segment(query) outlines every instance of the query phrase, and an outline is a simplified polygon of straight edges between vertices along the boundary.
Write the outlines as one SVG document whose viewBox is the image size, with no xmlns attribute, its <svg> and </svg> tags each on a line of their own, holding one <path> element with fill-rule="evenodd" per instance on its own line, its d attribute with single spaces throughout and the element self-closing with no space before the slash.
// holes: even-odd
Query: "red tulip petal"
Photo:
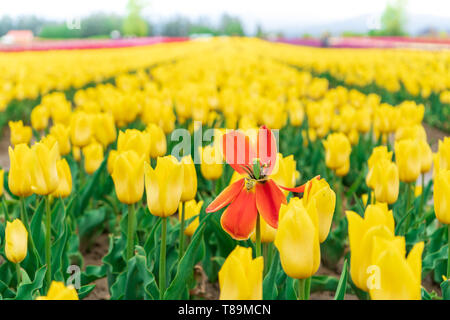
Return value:
<svg viewBox="0 0 450 320">
<path fill-rule="evenodd" d="M 217 211 L 223 208 L 235 199 L 243 188 L 244 188 L 245 183 L 245 179 L 244 178 L 235 182 L 224 189 L 209 205 L 206 209 L 206 213 L 216 212 Z"/>
<path fill-rule="evenodd" d="M 278 222 L 279 210 L 282 203 L 286 204 L 286 199 L 283 193 L 275 182 L 270 179 L 263 183 L 257 183 L 255 187 L 256 189 L 256 203 L 258 211 L 269 225 L 274 228 L 278 228 Z"/>
<path fill-rule="evenodd" d="M 303 193 L 305 189 L 307 183 L 306 183 L 302 185 L 297 187 L 291 188 L 286 187 L 279 185 L 279 187 L 285 190 L 292 192 L 299 193 Z M 317 176 L 312 179 L 320 179 L 320 175 Z"/>
<path fill-rule="evenodd" d="M 236 198 L 224 212 L 221 218 L 221 224 L 224 230 L 233 238 L 237 240 L 244 240 L 249 238 L 256 225 L 257 214 L 258 214 L 256 206 L 255 193 L 254 191 L 248 191 L 247 189 L 243 189 Z"/>
<path fill-rule="evenodd" d="M 260 160 L 263 165 L 267 164 L 269 166 L 264 169 L 264 175 L 270 175 L 276 163 L 277 155 L 277 142 L 275 136 L 272 131 L 265 126 L 262 126 L 259 130 L 258 134 L 257 143 L 257 156 Z"/>
<path fill-rule="evenodd" d="M 225 157 L 226 162 L 236 171 L 241 174 L 247 174 L 245 170 L 243 170 L 242 166 L 248 166 L 253 167 L 253 160 L 256 155 L 255 151 L 250 141 L 249 137 L 238 131 L 233 131 L 228 133 L 223 136 L 223 153 Z"/>
</svg>

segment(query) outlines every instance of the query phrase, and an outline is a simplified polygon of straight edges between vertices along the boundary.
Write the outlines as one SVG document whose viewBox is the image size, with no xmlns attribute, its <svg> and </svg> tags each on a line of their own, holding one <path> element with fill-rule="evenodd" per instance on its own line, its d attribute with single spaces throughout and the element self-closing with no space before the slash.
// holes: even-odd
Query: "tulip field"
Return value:
<svg viewBox="0 0 450 320">
<path fill-rule="evenodd" d="M 258 300 L 360 299 L 365 300 L 450 300 L 450 99 L 450 52 L 403 49 L 336 49 L 304 47 L 249 38 L 218 37 L 132 47 L 12 52 L 0 53 L 0 127 L 9 147 L 0 151 L 8 160 L 0 174 L 4 183 L 0 185 L 0 298 L 7 300 L 63 300 L 99 298 L 99 283 L 105 287 L 100 299 L 123 300 L 201 300 L 205 299 Z M 104 238 L 105 253 L 94 262 L 86 257 Z M 440 129 L 440 141 L 431 141 L 425 128 Z"/>
</svg>

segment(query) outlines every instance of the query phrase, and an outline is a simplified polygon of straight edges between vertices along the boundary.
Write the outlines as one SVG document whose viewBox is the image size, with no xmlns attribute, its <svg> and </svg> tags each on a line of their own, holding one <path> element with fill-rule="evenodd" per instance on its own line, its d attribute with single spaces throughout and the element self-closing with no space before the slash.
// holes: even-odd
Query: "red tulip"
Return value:
<svg viewBox="0 0 450 320">
<path fill-rule="evenodd" d="M 272 132 L 264 126 L 259 129 L 256 144 L 252 144 L 249 137 L 238 131 L 229 132 L 223 136 L 223 151 L 226 162 L 236 171 L 241 174 L 248 174 L 245 178 L 239 180 L 224 189 L 218 196 L 206 209 L 207 213 L 215 212 L 229 205 L 221 217 L 222 228 L 235 239 L 240 240 L 248 239 L 255 228 L 258 214 L 260 214 L 267 224 L 274 228 L 278 228 L 278 220 L 279 210 L 282 203 L 286 204 L 286 198 L 281 189 L 293 192 L 304 192 L 305 185 L 295 188 L 289 188 L 281 186 L 269 178 L 275 165 L 277 156 L 277 147 L 275 138 Z"/>
</svg>

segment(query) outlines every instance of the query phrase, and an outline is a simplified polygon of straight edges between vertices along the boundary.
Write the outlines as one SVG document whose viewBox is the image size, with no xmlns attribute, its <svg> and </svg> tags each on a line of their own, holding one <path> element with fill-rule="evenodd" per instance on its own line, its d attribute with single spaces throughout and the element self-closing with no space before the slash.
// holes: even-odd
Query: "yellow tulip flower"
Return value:
<svg viewBox="0 0 450 320">
<path fill-rule="evenodd" d="M 434 206 L 436 217 L 441 223 L 445 224 L 450 225 L 450 170 L 442 170 L 437 173 L 434 182 Z"/>
<path fill-rule="evenodd" d="M 317 214 L 314 210 L 307 210 L 303 205 L 301 200 L 297 198 L 292 198 L 287 206 L 282 204 L 280 211 L 280 216 L 278 228 L 274 243 L 280 254 L 280 258 L 282 266 L 286 274 L 291 277 L 297 279 L 305 279 L 316 273 L 320 264 L 320 258 L 319 225 Z"/>
<path fill-rule="evenodd" d="M 33 145 L 31 149 L 33 153 L 33 159 L 34 163 L 32 166 L 32 190 L 35 194 L 42 195 L 48 195 L 54 192 L 57 188 L 59 184 L 59 178 L 56 163 L 60 156 L 58 144 L 57 141 L 50 150 L 46 144 L 40 142 Z"/>
<path fill-rule="evenodd" d="M 116 140 L 117 134 L 115 123 L 112 114 L 108 113 L 99 113 L 95 115 L 93 120 L 94 124 L 94 133 L 96 140 L 100 142 L 105 148 Z"/>
<path fill-rule="evenodd" d="M 36 130 L 40 131 L 46 129 L 48 125 L 49 116 L 49 112 L 47 108 L 43 105 L 39 105 L 34 108 L 33 109 L 30 116 L 31 122 L 32 127 Z"/>
<path fill-rule="evenodd" d="M 153 158 L 161 157 L 165 155 L 167 151 L 167 147 L 166 138 L 165 134 L 161 127 L 155 124 L 151 123 L 147 127 L 146 131 L 150 134 L 150 157 Z"/>
<path fill-rule="evenodd" d="M 53 192 L 54 197 L 59 197 L 64 198 L 69 196 L 72 190 L 72 177 L 70 169 L 66 159 L 58 159 L 56 165 L 58 174 L 59 182 L 57 189 Z"/>
<path fill-rule="evenodd" d="M 56 124 L 50 128 L 50 135 L 54 137 L 58 141 L 59 151 L 61 155 L 65 155 L 70 153 L 71 149 L 70 136 L 70 128 L 60 123 Z"/>
<path fill-rule="evenodd" d="M 142 198 L 144 190 L 144 160 L 143 156 L 139 156 L 135 151 L 131 150 L 116 154 L 112 174 L 112 178 L 114 182 L 116 194 L 120 202 L 127 204 L 132 204 L 140 201 Z"/>
<path fill-rule="evenodd" d="M 263 269 L 263 256 L 252 260 L 252 249 L 239 246 L 237 246 L 226 259 L 218 275 L 220 288 L 220 300 L 262 300 Z"/>
<path fill-rule="evenodd" d="M 19 144 L 13 149 L 9 147 L 10 168 L 8 178 L 8 185 L 11 192 L 15 195 L 21 197 L 26 197 L 32 195 L 32 167 L 35 165 L 34 160 L 34 155 L 30 148 L 25 144 Z"/>
<path fill-rule="evenodd" d="M 138 155 L 143 157 L 146 162 L 150 158 L 151 138 L 150 133 L 145 131 L 142 132 L 136 129 L 128 129 L 124 132 L 120 130 L 117 142 L 117 151 L 120 153 L 126 151 L 131 150 L 135 151 Z"/>
<path fill-rule="evenodd" d="M 185 212 L 184 213 L 185 221 L 197 216 L 184 230 L 184 234 L 188 236 L 192 236 L 195 232 L 197 228 L 199 225 L 199 219 L 198 215 L 200 214 L 201 209 L 203 205 L 203 201 L 196 202 L 195 199 L 191 199 L 193 200 L 186 201 L 184 204 L 184 208 Z M 179 206 L 179 213 L 178 215 L 180 221 L 181 219 L 181 213 L 183 209 L 182 207 L 182 203 L 180 203 Z"/>
<path fill-rule="evenodd" d="M 429 145 L 426 140 L 420 140 L 418 141 L 417 142 L 419 147 L 419 151 L 421 162 L 421 173 L 427 173 L 431 168 L 433 160 L 432 153 L 432 151 Z"/>
<path fill-rule="evenodd" d="M 426 140 L 427 136 L 425 130 L 423 126 L 419 124 L 415 124 L 417 125 L 413 125 L 403 126 L 398 128 L 395 134 L 395 140 L 398 141 L 407 139 L 420 140 Z"/>
<path fill-rule="evenodd" d="M 181 201 L 184 202 L 190 200 L 194 198 L 197 192 L 197 176 L 194 164 L 191 155 L 182 157 L 181 162 L 184 168 L 184 173 L 183 188 L 181 197 Z"/>
<path fill-rule="evenodd" d="M 420 149 L 418 143 L 418 141 L 414 140 L 407 139 L 405 140 L 397 141 L 395 144 L 395 149 L 396 161 L 398 168 L 400 181 L 407 182 L 412 182 L 416 181 L 420 174 L 421 170 L 421 162 Z"/>
<path fill-rule="evenodd" d="M 349 242 L 350 246 L 351 258 L 350 273 L 353 281 L 357 287 L 364 291 L 368 291 L 368 279 L 370 275 L 369 268 L 372 264 L 372 254 L 375 237 L 380 237 L 388 239 L 394 238 L 395 224 L 392 211 L 389 211 L 386 203 L 378 203 L 373 205 L 368 205 L 363 218 L 353 211 L 346 211 L 348 222 Z"/>
<path fill-rule="evenodd" d="M 53 281 L 52 282 L 46 296 L 41 296 L 36 299 L 37 300 L 79 300 L 79 298 L 76 289 L 72 286 L 70 285 L 66 287 L 63 282 Z"/>
<path fill-rule="evenodd" d="M 267 224 L 267 222 L 260 215 L 260 229 L 261 243 L 267 243 L 274 242 L 277 231 L 278 230 L 274 228 Z M 256 242 L 256 232 L 253 232 L 251 236 L 251 240 L 255 242 Z"/>
<path fill-rule="evenodd" d="M 444 137 L 444 139 L 439 141 L 438 150 L 438 157 L 439 161 L 438 162 L 440 171 L 441 170 L 450 170 L 450 137 Z"/>
<path fill-rule="evenodd" d="M 295 187 L 297 179 L 300 177 L 300 173 L 296 169 L 296 162 L 293 155 L 288 155 L 290 156 L 285 157 L 280 153 L 278 153 L 276 163 L 274 168 L 271 174 L 270 178 L 280 185 L 291 188 Z M 288 193 L 285 189 L 284 192 L 286 196 Z"/>
<path fill-rule="evenodd" d="M 374 171 L 376 163 L 378 163 L 381 159 L 385 159 L 391 161 L 393 152 L 388 152 L 388 150 L 386 146 L 378 146 L 380 147 L 375 147 L 372 151 L 372 153 L 368 160 L 368 165 L 369 169 L 368 173 L 366 177 L 366 182 L 367 186 L 373 189 L 375 188 L 373 171 Z"/>
<path fill-rule="evenodd" d="M 183 187 L 184 171 L 183 165 L 173 156 L 167 156 L 163 157 L 158 157 L 156 168 L 154 169 L 146 162 L 144 166 L 146 192 L 148 208 L 151 214 L 161 217 L 167 217 L 173 214 L 177 211 L 181 197 Z"/>
<path fill-rule="evenodd" d="M 82 150 L 84 158 L 84 166 L 86 173 L 91 174 L 95 172 L 100 166 L 104 158 L 103 147 L 99 142 L 93 141 L 93 142 L 85 146 Z"/>
<path fill-rule="evenodd" d="M 23 224 L 20 219 L 16 219 L 12 222 L 7 221 L 6 225 L 5 236 L 5 253 L 8 260 L 14 263 L 18 263 L 22 262 L 25 258 L 27 254 L 27 250 L 28 232 Z"/>
<path fill-rule="evenodd" d="M 327 167 L 333 170 L 337 170 L 341 168 L 345 168 L 348 164 L 349 167 L 349 159 L 352 148 L 349 140 L 345 134 L 341 133 L 333 133 L 328 136 L 326 140 L 322 141 L 326 152 L 325 158 Z"/>
<path fill-rule="evenodd" d="M 391 204 L 395 203 L 397 200 L 399 192 L 399 176 L 398 169 L 395 163 L 385 159 L 380 159 L 375 165 L 373 169 L 373 188 L 376 201 Z"/>
<path fill-rule="evenodd" d="M 72 114 L 70 124 L 70 135 L 71 141 L 73 145 L 81 148 L 87 145 L 91 142 L 93 135 L 93 118 L 91 114 L 88 114 L 82 111 L 77 111 Z"/>
<path fill-rule="evenodd" d="M 10 133 L 10 139 L 11 143 L 13 146 L 24 143 L 25 144 L 29 144 L 32 137 L 32 128 L 28 126 L 24 126 L 22 120 L 18 120 L 20 121 L 12 122 L 14 121 L 9 121 Z"/>
<path fill-rule="evenodd" d="M 204 177 L 209 180 L 217 180 L 222 176 L 223 170 L 222 156 L 220 150 L 216 146 L 212 145 L 208 145 L 200 150 L 201 154 L 201 172 Z"/>
</svg>

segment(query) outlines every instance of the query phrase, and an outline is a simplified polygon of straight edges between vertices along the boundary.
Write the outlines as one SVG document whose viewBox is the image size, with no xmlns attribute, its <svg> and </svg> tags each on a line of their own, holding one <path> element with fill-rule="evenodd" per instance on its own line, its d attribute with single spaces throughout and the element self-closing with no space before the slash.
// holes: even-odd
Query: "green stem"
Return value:
<svg viewBox="0 0 450 320">
<path fill-rule="evenodd" d="M 45 252 L 47 269 L 46 276 L 47 286 L 47 290 L 50 286 L 52 273 L 51 275 L 51 217 L 50 202 L 49 195 L 47 195 L 46 197 L 45 195 L 46 217 L 46 225 L 45 246 Z"/>
<path fill-rule="evenodd" d="M 134 204 L 129 204 L 128 209 L 128 220 L 127 241 L 127 261 L 131 259 L 133 257 L 134 249 L 134 238 L 135 232 L 134 227 L 135 221 L 134 223 L 135 215 Z"/>
<path fill-rule="evenodd" d="M 40 261 L 38 253 L 33 239 L 31 233 L 31 229 L 28 222 L 28 216 L 26 212 L 25 198 L 24 197 L 20 197 L 20 202 L 21 212 L 20 210 L 21 219 L 25 226 L 28 232 L 28 239 L 30 246 L 31 250 L 37 259 L 39 264 Z"/>
<path fill-rule="evenodd" d="M 418 215 L 418 217 L 421 217 L 422 215 L 424 203 L 425 198 L 424 200 L 425 183 L 425 175 L 426 174 L 422 173 L 421 178 L 422 185 L 422 189 L 420 203 Z"/>
<path fill-rule="evenodd" d="M 450 279 L 450 225 L 446 226 L 448 227 L 448 253 L 447 270 L 447 279 Z"/>
<path fill-rule="evenodd" d="M 256 227 L 256 257 L 262 256 L 261 255 L 261 235 L 260 220 L 260 216 L 258 212 L 257 216 Z"/>
<path fill-rule="evenodd" d="M 304 290 L 305 286 L 305 279 L 298 279 L 298 288 L 297 300 L 305 300 Z"/>
<path fill-rule="evenodd" d="M 263 257 L 264 265 L 263 275 L 265 276 L 267 273 L 269 268 L 268 251 L 268 243 L 263 243 L 262 246 Z"/>
<path fill-rule="evenodd" d="M 310 277 L 306 279 L 305 280 L 304 296 L 304 300 L 309 300 L 310 295 L 311 281 L 311 277 Z"/>
<path fill-rule="evenodd" d="M 21 282 L 21 272 L 20 263 L 15 263 L 17 276 L 17 286 L 18 288 Z"/>
<path fill-rule="evenodd" d="M 5 199 L 3 195 L 1 198 L 1 199 L 3 211 L 4 211 L 5 223 L 8 221 L 11 221 L 9 217 L 8 211 L 7 207 L 5 203 Z"/>
<path fill-rule="evenodd" d="M 166 283 L 166 241 L 167 221 L 167 217 L 163 217 L 162 220 L 161 241 L 160 253 L 159 272 L 159 278 L 160 296 L 160 300 L 163 300 L 165 291 Z"/>
<path fill-rule="evenodd" d="M 409 228 L 411 221 L 411 215 L 409 215 L 408 214 L 410 205 L 411 191 L 411 183 L 406 183 L 406 199 L 405 214 L 407 214 L 408 215 L 407 217 L 405 223 L 406 221 L 404 228 L 404 234 L 406 234 Z"/>
<path fill-rule="evenodd" d="M 180 208 L 181 206 L 181 212 L 178 213 L 181 214 L 180 220 L 181 218 L 180 225 L 179 246 L 179 261 L 180 261 L 184 253 L 184 238 L 185 220 L 185 206 L 183 202 L 182 202 Z"/>
</svg>

